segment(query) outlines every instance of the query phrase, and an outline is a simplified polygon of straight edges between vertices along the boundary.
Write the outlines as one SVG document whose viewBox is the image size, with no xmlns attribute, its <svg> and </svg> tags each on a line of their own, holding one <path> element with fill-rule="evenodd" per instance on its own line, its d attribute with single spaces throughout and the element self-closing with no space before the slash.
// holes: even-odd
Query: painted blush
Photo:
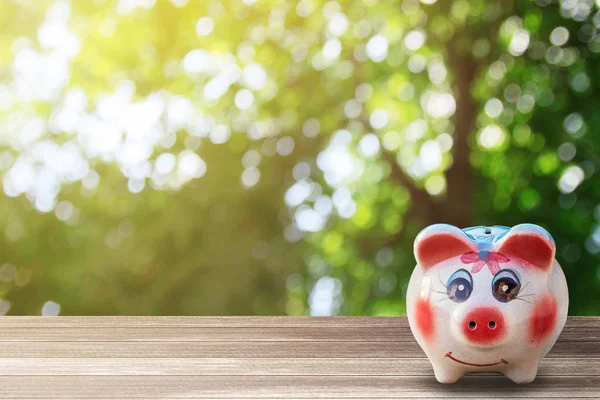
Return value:
<svg viewBox="0 0 600 400">
<path fill-rule="evenodd" d="M 530 332 L 531 343 L 540 342 L 547 338 L 553 331 L 556 320 L 556 303 L 553 297 L 549 294 L 548 294 L 535 304 L 534 310 L 530 319 Z"/>
<path fill-rule="evenodd" d="M 433 309 L 431 303 L 427 300 L 419 298 L 416 303 L 415 307 L 416 325 L 418 329 L 426 340 L 431 340 L 435 333 L 435 318 Z"/>
</svg>

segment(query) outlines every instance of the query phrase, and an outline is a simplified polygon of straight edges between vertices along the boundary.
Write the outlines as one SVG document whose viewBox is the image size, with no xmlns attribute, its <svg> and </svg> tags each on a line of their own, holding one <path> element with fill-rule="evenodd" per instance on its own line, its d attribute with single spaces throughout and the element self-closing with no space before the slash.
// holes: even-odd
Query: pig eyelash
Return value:
<svg viewBox="0 0 600 400">
<path fill-rule="evenodd" d="M 446 288 L 446 291 L 444 291 L 436 290 L 432 288 L 431 291 L 435 293 L 438 293 L 444 295 L 444 297 L 438 300 L 434 301 L 434 303 L 442 302 L 442 301 L 446 300 L 450 300 L 450 298 L 447 294 L 447 286 L 441 279 L 441 277 L 438 273 L 438 278 L 443 287 Z M 533 293 L 529 293 L 531 294 L 520 294 L 518 295 L 513 299 L 523 301 L 527 303 L 532 304 L 532 302 L 524 298 L 529 297 L 536 295 Z M 522 292 L 527 288 L 530 283 L 531 282 L 526 282 L 524 286 L 521 288 L 521 292 Z"/>
<path fill-rule="evenodd" d="M 439 270 L 438 273 L 438 279 L 441 285 L 444 287 L 445 291 L 440 291 L 433 289 L 431 290 L 434 292 L 442 294 L 447 295 L 447 285 L 443 282 L 439 273 Z"/>
<path fill-rule="evenodd" d="M 523 297 L 528 297 L 534 295 L 532 294 L 522 294 L 528 286 L 530 282 L 526 282 L 524 286 L 521 289 L 519 293 L 520 294 L 516 296 L 516 298 Z"/>
<path fill-rule="evenodd" d="M 441 279 L 441 277 L 438 270 L 438 278 L 440 282 L 444 287 L 447 291 L 447 286 Z"/>
<path fill-rule="evenodd" d="M 531 304 L 531 301 L 525 300 L 524 297 L 529 297 L 535 295 L 532 293 L 530 294 L 521 294 L 517 295 L 514 299 L 523 301 L 528 303 Z M 521 292 L 522 292 L 526 289 L 530 282 L 526 282 L 526 284 L 521 288 Z"/>
<path fill-rule="evenodd" d="M 444 295 L 444 296 L 442 299 L 434 301 L 434 303 L 436 303 L 445 300 L 449 300 L 450 298 L 447 293 L 447 287 L 441 280 L 441 278 L 440 277 L 440 282 L 446 289 L 445 291 L 435 290 L 437 289 L 431 288 L 431 290 L 432 292 L 437 293 Z"/>
<path fill-rule="evenodd" d="M 433 302 L 436 303 L 441 302 L 445 300 L 450 300 L 450 297 L 447 296 L 443 298 L 435 301 Z M 439 292 L 437 293 L 441 293 L 443 292 Z"/>
<path fill-rule="evenodd" d="M 528 303 L 531 304 L 531 301 L 526 300 L 518 296 L 513 299 L 518 300 L 520 300 Z"/>
<path fill-rule="evenodd" d="M 441 277 L 439 273 L 438 274 L 438 278 L 441 284 L 446 290 L 444 291 L 437 290 L 433 288 L 431 290 L 432 292 L 437 293 L 444 295 L 444 297 L 438 300 L 434 301 L 434 303 L 437 303 L 445 300 L 449 300 L 450 298 L 447 294 L 447 286 L 441 279 Z"/>
<path fill-rule="evenodd" d="M 448 290 L 444 291 L 436 290 L 432 288 L 431 291 L 435 293 L 438 293 L 443 295 L 443 298 L 437 300 L 433 302 L 436 303 L 446 300 L 448 300 L 452 299 L 448 296 L 447 291 Z M 442 285 L 445 287 L 446 287 L 446 285 Z"/>
</svg>

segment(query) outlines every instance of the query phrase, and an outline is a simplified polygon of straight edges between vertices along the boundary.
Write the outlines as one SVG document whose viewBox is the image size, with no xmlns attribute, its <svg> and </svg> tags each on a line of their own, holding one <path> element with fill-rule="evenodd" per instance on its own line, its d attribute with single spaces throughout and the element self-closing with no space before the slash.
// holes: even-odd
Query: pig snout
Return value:
<svg viewBox="0 0 600 400">
<path fill-rule="evenodd" d="M 467 343 L 477 346 L 482 346 L 489 347 L 499 345 L 505 337 L 507 332 L 507 328 L 504 317 L 498 309 L 490 307 L 481 307 L 469 311 L 459 323 L 461 332 Z"/>
</svg>

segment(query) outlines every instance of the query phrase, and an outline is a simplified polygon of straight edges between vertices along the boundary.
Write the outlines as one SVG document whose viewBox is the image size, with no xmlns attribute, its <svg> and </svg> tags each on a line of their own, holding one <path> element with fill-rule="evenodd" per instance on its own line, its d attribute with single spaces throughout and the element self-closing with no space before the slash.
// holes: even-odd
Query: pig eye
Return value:
<svg viewBox="0 0 600 400">
<path fill-rule="evenodd" d="M 521 284 L 519 279 L 513 271 L 505 269 L 498 272 L 493 279 L 492 284 L 492 292 L 494 297 L 501 302 L 508 302 L 516 298 L 521 288 Z"/>
<path fill-rule="evenodd" d="M 446 286 L 449 298 L 455 302 L 460 303 L 466 301 L 470 297 L 472 290 L 473 286 L 472 282 L 472 278 L 469 272 L 464 269 L 460 269 L 453 273 L 450 277 Z"/>
</svg>

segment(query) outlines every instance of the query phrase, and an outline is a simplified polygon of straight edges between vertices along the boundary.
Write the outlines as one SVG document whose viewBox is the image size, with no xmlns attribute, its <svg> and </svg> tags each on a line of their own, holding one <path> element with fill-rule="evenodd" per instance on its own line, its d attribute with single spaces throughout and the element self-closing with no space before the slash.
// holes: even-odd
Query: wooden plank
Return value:
<svg viewBox="0 0 600 400">
<path fill-rule="evenodd" d="M 441 385 L 432 377 L 392 377 L 374 376 L 370 377 L 338 376 L 209 376 L 33 376 L 0 377 L 0 398 L 5 399 L 25 398 L 30 399 L 113 398 L 135 398 L 154 399 L 167 397 L 176 398 L 259 398 L 263 399 L 309 397 L 330 398 L 378 398 L 429 397 L 470 398 L 535 398 L 596 397 L 600 386 L 600 377 L 541 377 L 528 385 L 515 385 L 502 376 L 467 376 L 454 385 Z"/>
<path fill-rule="evenodd" d="M 261 342 L 173 342 L 169 341 L 159 342 L 35 342 L 11 342 L 0 347 L 0 358 L 42 358 L 46 357 L 87 358 L 421 358 L 425 355 L 416 342 Z M 600 358 L 600 342 L 558 342 L 546 357 L 551 358 Z"/>
<path fill-rule="evenodd" d="M 344 357 L 365 358 L 411 357 L 416 355 L 420 358 L 424 355 L 416 343 L 346 342 L 12 342 L 8 345 L 0 346 L 0 358 L 82 357 L 87 358 L 245 358 L 334 358 Z"/>
<path fill-rule="evenodd" d="M 362 342 L 414 342 L 414 338 L 408 327 L 403 328 L 389 327 L 349 327 L 339 328 L 326 326 L 322 327 L 263 327 L 232 328 L 214 327 L 210 328 L 202 327 L 113 327 L 109 328 L 95 327 L 62 327 L 10 327 L 0 328 L 0 342 L 54 341 L 61 342 L 104 341 L 108 342 L 119 341 L 162 341 L 185 342 L 191 341 L 218 342 L 294 341 L 337 342 L 349 341 Z M 558 341 L 563 342 L 581 341 L 588 342 L 595 342 L 600 341 L 600 329 L 596 327 L 577 328 L 570 326 L 564 330 Z"/>
<path fill-rule="evenodd" d="M 330 326 L 305 328 L 279 327 L 248 327 L 244 328 L 204 327 L 146 327 L 142 328 L 120 327 L 103 328 L 99 327 L 38 327 L 19 328 L 11 327 L 0 328 L 0 342 L 52 341 L 57 342 L 80 342 L 84 341 L 99 342 L 158 341 L 165 342 L 169 341 L 176 342 L 244 342 L 267 341 L 304 341 L 325 342 L 330 341 L 341 342 L 345 341 L 372 342 L 399 342 L 414 341 L 413 335 L 408 332 L 389 327 L 347 327 L 342 329 Z"/>
<path fill-rule="evenodd" d="M 27 358 L 17 359 L 3 358 L 0 362 L 0 376 L 24 376 L 37 375 L 58 376 L 119 375 L 124 376 L 185 375 L 212 376 L 216 375 L 245 376 L 261 375 L 282 376 L 433 376 L 433 371 L 427 358 L 408 358 L 404 359 L 392 358 L 367 359 L 353 358 L 270 358 L 248 359 L 203 358 L 165 358 L 161 359 L 143 358 Z M 547 359 L 542 361 L 538 376 L 600 376 L 600 359 Z"/>
<path fill-rule="evenodd" d="M 7 327 L 57 327 L 61 328 L 74 327 L 78 328 L 85 327 L 219 327 L 227 328 L 252 327 L 334 327 L 338 328 L 353 327 L 402 327 L 407 326 L 406 317 L 313 317 L 301 316 L 294 317 L 280 316 L 238 316 L 234 317 L 228 316 L 129 316 L 66 316 L 50 317 L 28 316 L 5 316 L 0 319 L 0 329 Z"/>
<path fill-rule="evenodd" d="M 517 386 L 501 375 L 479 374 L 466 377 L 454 385 L 440 385 L 433 379 L 431 366 L 412 336 L 405 318 L 366 318 L 344 317 L 329 318 L 295 317 L 64 317 L 52 318 L 30 317 L 7 317 L 0 320 L 0 399 L 33 398 L 57 399 L 158 398 L 162 399 L 221 398 L 366 398 L 510 398 L 600 398 L 600 318 L 570 318 L 561 337 L 551 352 L 542 362 L 538 377 L 533 384 Z"/>
<path fill-rule="evenodd" d="M 404 328 L 408 326 L 406 317 L 312 317 L 260 316 L 256 317 L 246 316 L 233 317 L 177 316 L 68 316 L 49 317 L 29 316 L 5 316 L 0 319 L 0 329 L 7 327 L 58 327 L 62 328 L 73 327 L 173 327 L 222 327 L 227 328 L 250 327 L 322 327 L 326 326 L 339 328 L 352 327 L 393 327 Z M 570 316 L 567 321 L 566 328 L 571 326 L 580 328 L 596 328 L 600 326 L 600 316 Z"/>
<path fill-rule="evenodd" d="M 357 341 L 412 342 L 414 339 L 405 317 L 334 317 L 330 318 L 308 317 L 257 317 L 257 321 L 247 317 L 223 317 L 225 321 L 231 321 L 232 326 L 226 326 L 224 321 L 219 325 L 217 317 L 196 317 L 190 320 L 186 317 L 157 317 L 156 326 L 149 325 L 152 320 L 145 317 L 4 317 L 0 319 L 0 342 L 7 341 L 339 341 Z M 600 341 L 600 317 L 570 317 L 558 341 Z M 306 325 L 296 325 L 295 319 L 306 321 Z M 64 326 L 60 325 L 61 318 L 65 318 Z M 322 322 L 309 322 L 314 318 Z M 280 321 L 280 327 L 274 321 Z M 116 324 L 120 319 L 123 324 Z M 106 320 L 106 325 L 100 325 Z"/>
</svg>

